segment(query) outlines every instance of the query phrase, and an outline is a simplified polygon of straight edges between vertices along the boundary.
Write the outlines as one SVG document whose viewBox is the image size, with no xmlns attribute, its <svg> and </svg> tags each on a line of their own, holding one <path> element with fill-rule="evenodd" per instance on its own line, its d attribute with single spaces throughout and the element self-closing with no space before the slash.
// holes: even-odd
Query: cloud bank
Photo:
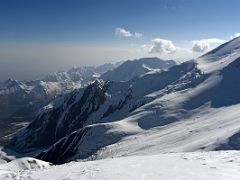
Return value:
<svg viewBox="0 0 240 180">
<path fill-rule="evenodd" d="M 138 32 L 131 32 L 123 28 L 116 28 L 115 31 L 115 35 L 119 36 L 120 37 L 127 37 L 125 38 L 129 37 L 132 37 L 139 38 L 143 36 L 143 34 Z"/>
<path fill-rule="evenodd" d="M 211 39 L 206 39 L 196 40 L 192 41 L 192 51 L 194 52 L 198 52 L 202 53 L 207 51 L 211 49 L 210 48 L 213 46 L 216 46 L 226 42 L 226 41 L 221 39 L 215 38 L 209 38 Z"/>
<path fill-rule="evenodd" d="M 240 32 L 237 33 L 236 32 L 232 38 L 235 38 L 240 36 Z"/>
<path fill-rule="evenodd" d="M 161 39 L 162 38 L 157 38 L 152 40 L 153 44 L 150 50 L 150 53 L 156 53 L 163 54 L 161 53 L 170 54 L 176 52 L 177 48 L 176 47 L 171 40 Z"/>
</svg>

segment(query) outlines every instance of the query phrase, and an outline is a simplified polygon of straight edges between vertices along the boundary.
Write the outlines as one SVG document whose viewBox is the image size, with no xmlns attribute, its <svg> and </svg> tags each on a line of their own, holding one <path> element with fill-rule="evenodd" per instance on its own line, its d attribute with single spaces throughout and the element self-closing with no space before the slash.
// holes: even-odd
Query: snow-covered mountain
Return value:
<svg viewBox="0 0 240 180">
<path fill-rule="evenodd" d="M 157 58 L 145 58 L 131 61 L 129 60 L 125 63 L 122 61 L 114 64 L 110 63 L 105 64 L 95 67 L 87 66 L 89 67 L 76 67 L 71 69 L 67 71 L 60 71 L 49 74 L 39 80 L 20 81 L 12 79 L 2 82 L 0 82 L 0 118 L 3 118 L 11 116 L 20 116 L 31 115 L 33 114 L 28 112 L 34 112 L 51 100 L 56 96 L 66 94 L 71 92 L 75 89 L 86 86 L 98 78 L 102 75 L 101 79 L 112 80 L 120 79 L 119 72 L 124 72 L 125 78 L 122 80 L 130 79 L 137 76 L 142 75 L 148 72 L 153 71 L 159 71 L 170 67 L 176 64 L 174 61 L 164 61 Z M 135 69 L 134 74 L 132 70 L 132 69 Z"/>
<path fill-rule="evenodd" d="M 94 66 L 78 67 L 74 67 L 67 71 L 61 71 L 53 73 L 48 75 L 43 78 L 43 81 L 48 82 L 54 82 L 71 81 L 80 83 L 80 86 L 83 87 L 87 85 L 92 81 L 103 74 L 111 70 L 112 70 L 122 64 L 120 62 L 115 64 L 109 63 L 107 63 L 99 66 L 93 67 Z"/>
<path fill-rule="evenodd" d="M 42 110 L 36 119 L 25 128 L 16 133 L 8 146 L 20 152 L 27 152 L 39 148 L 47 148 L 36 157 L 57 164 L 79 159 L 99 159 L 113 157 L 136 155 L 157 154 L 161 152 L 181 152 L 202 150 L 239 149 L 240 119 L 240 78 L 240 38 L 236 38 L 201 57 L 197 59 L 174 66 L 166 70 L 147 73 L 127 81 L 117 82 L 98 80 L 86 87 L 75 91 L 61 99 L 62 103 L 53 103 Z"/>
<path fill-rule="evenodd" d="M 158 71 L 159 72 L 163 70 L 165 70 L 177 64 L 176 63 L 176 62 L 172 60 L 162 60 L 158 58 L 154 57 L 156 58 L 144 58 L 136 60 L 130 60 L 126 61 L 118 67 L 105 73 L 101 76 L 101 79 L 108 81 L 128 81 L 134 78 L 147 73 L 152 72 Z"/>
<path fill-rule="evenodd" d="M 78 88 L 86 86 L 97 78 L 102 74 L 116 67 L 116 64 L 105 64 L 100 66 L 94 67 L 83 67 L 73 68 L 67 71 L 61 71 L 50 74 L 46 76 L 39 80 L 23 81 L 19 81 L 12 79 L 5 81 L 0 83 L 0 117 L 19 116 L 32 115 L 33 112 L 37 110 L 56 96 L 65 94 L 70 92 Z"/>
</svg>

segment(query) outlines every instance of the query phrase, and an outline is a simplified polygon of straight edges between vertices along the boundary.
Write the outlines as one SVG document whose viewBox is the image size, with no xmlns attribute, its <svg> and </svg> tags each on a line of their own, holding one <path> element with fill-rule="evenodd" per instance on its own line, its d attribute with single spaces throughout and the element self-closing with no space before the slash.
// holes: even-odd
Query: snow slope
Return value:
<svg viewBox="0 0 240 180">
<path fill-rule="evenodd" d="M 16 172 L 4 172 L 0 167 L 0 179 L 10 180 L 17 179 L 32 179 L 45 180 L 50 178 L 52 180 L 66 179 L 77 180 L 79 179 L 84 180 L 113 180 L 111 179 L 120 180 L 131 180 L 135 179 L 144 180 L 146 179 L 157 180 L 161 179 L 168 180 L 238 180 L 240 175 L 240 152 L 236 151 L 219 151 L 217 152 L 205 152 L 183 153 L 174 153 L 143 156 L 135 156 L 101 160 L 85 162 L 74 162 L 62 165 L 54 166 L 38 170 L 28 170 Z"/>
</svg>

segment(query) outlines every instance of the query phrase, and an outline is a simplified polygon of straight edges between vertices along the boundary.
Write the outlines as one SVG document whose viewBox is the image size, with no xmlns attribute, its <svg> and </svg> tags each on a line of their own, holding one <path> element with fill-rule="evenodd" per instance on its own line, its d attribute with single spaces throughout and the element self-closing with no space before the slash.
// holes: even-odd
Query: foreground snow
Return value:
<svg viewBox="0 0 240 180">
<path fill-rule="evenodd" d="M 205 152 L 183 153 L 172 153 L 147 156 L 136 156 L 124 157 L 113 159 L 108 159 L 95 161 L 81 162 L 74 162 L 62 165 L 50 167 L 38 170 L 28 170 L 10 173 L 2 170 L 0 170 L 0 179 L 12 180 L 13 179 L 34 179 L 45 180 L 50 178 L 51 180 L 58 179 L 70 179 L 72 180 L 77 179 L 88 180 L 92 179 L 105 180 L 120 179 L 124 180 L 145 179 L 157 180 L 161 179 L 168 180 L 231 180 L 238 180 L 240 175 L 240 151 L 216 151 L 214 152 Z"/>
<path fill-rule="evenodd" d="M 21 158 L 13 160 L 10 162 L 6 163 L 2 163 L 0 166 L 0 170 L 11 171 L 18 171 L 30 169 L 37 169 L 41 168 L 48 167 L 52 164 L 50 163 L 33 158 L 29 157 L 24 157 L 26 158 Z"/>
</svg>

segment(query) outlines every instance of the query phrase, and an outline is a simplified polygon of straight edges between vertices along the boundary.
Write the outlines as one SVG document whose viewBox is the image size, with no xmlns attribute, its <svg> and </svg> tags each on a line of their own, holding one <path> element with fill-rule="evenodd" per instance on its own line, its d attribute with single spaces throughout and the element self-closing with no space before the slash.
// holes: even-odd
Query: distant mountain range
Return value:
<svg viewBox="0 0 240 180">
<path fill-rule="evenodd" d="M 46 76 L 39 80 L 19 81 L 12 79 L 10 79 L 4 82 L 0 83 L 0 118 L 15 116 L 20 117 L 28 115 L 29 116 L 33 115 L 38 109 L 56 97 L 56 96 L 65 94 L 70 92 L 78 88 L 83 87 L 97 78 L 103 73 L 116 67 L 114 64 L 105 64 L 98 67 L 83 67 L 73 68 L 67 71 L 62 71 L 50 74 Z"/>
<path fill-rule="evenodd" d="M 0 118 L 13 117 L 18 117 L 31 116 L 38 111 L 41 107 L 45 105 L 52 100 L 57 96 L 66 94 L 71 92 L 75 89 L 86 86 L 98 78 L 103 74 L 107 73 L 101 78 L 110 80 L 114 80 L 119 76 L 117 73 L 111 74 L 114 71 L 110 71 L 122 64 L 123 66 L 127 66 L 133 61 L 126 61 L 125 63 L 121 62 L 114 64 L 109 63 L 105 64 L 95 67 L 81 67 L 73 68 L 67 71 L 61 71 L 49 74 L 39 80 L 19 81 L 12 79 L 7 80 L 4 82 L 0 83 Z M 150 70 L 145 70 L 145 66 L 152 65 L 149 67 L 159 69 L 169 67 L 172 65 L 176 65 L 174 61 L 169 61 L 171 64 L 156 58 L 147 58 L 139 60 L 139 62 L 135 60 L 135 65 L 140 71 L 134 75 L 132 74 L 132 70 L 127 73 L 126 76 L 129 79 L 140 74 L 143 72 L 147 72 Z"/>
</svg>

